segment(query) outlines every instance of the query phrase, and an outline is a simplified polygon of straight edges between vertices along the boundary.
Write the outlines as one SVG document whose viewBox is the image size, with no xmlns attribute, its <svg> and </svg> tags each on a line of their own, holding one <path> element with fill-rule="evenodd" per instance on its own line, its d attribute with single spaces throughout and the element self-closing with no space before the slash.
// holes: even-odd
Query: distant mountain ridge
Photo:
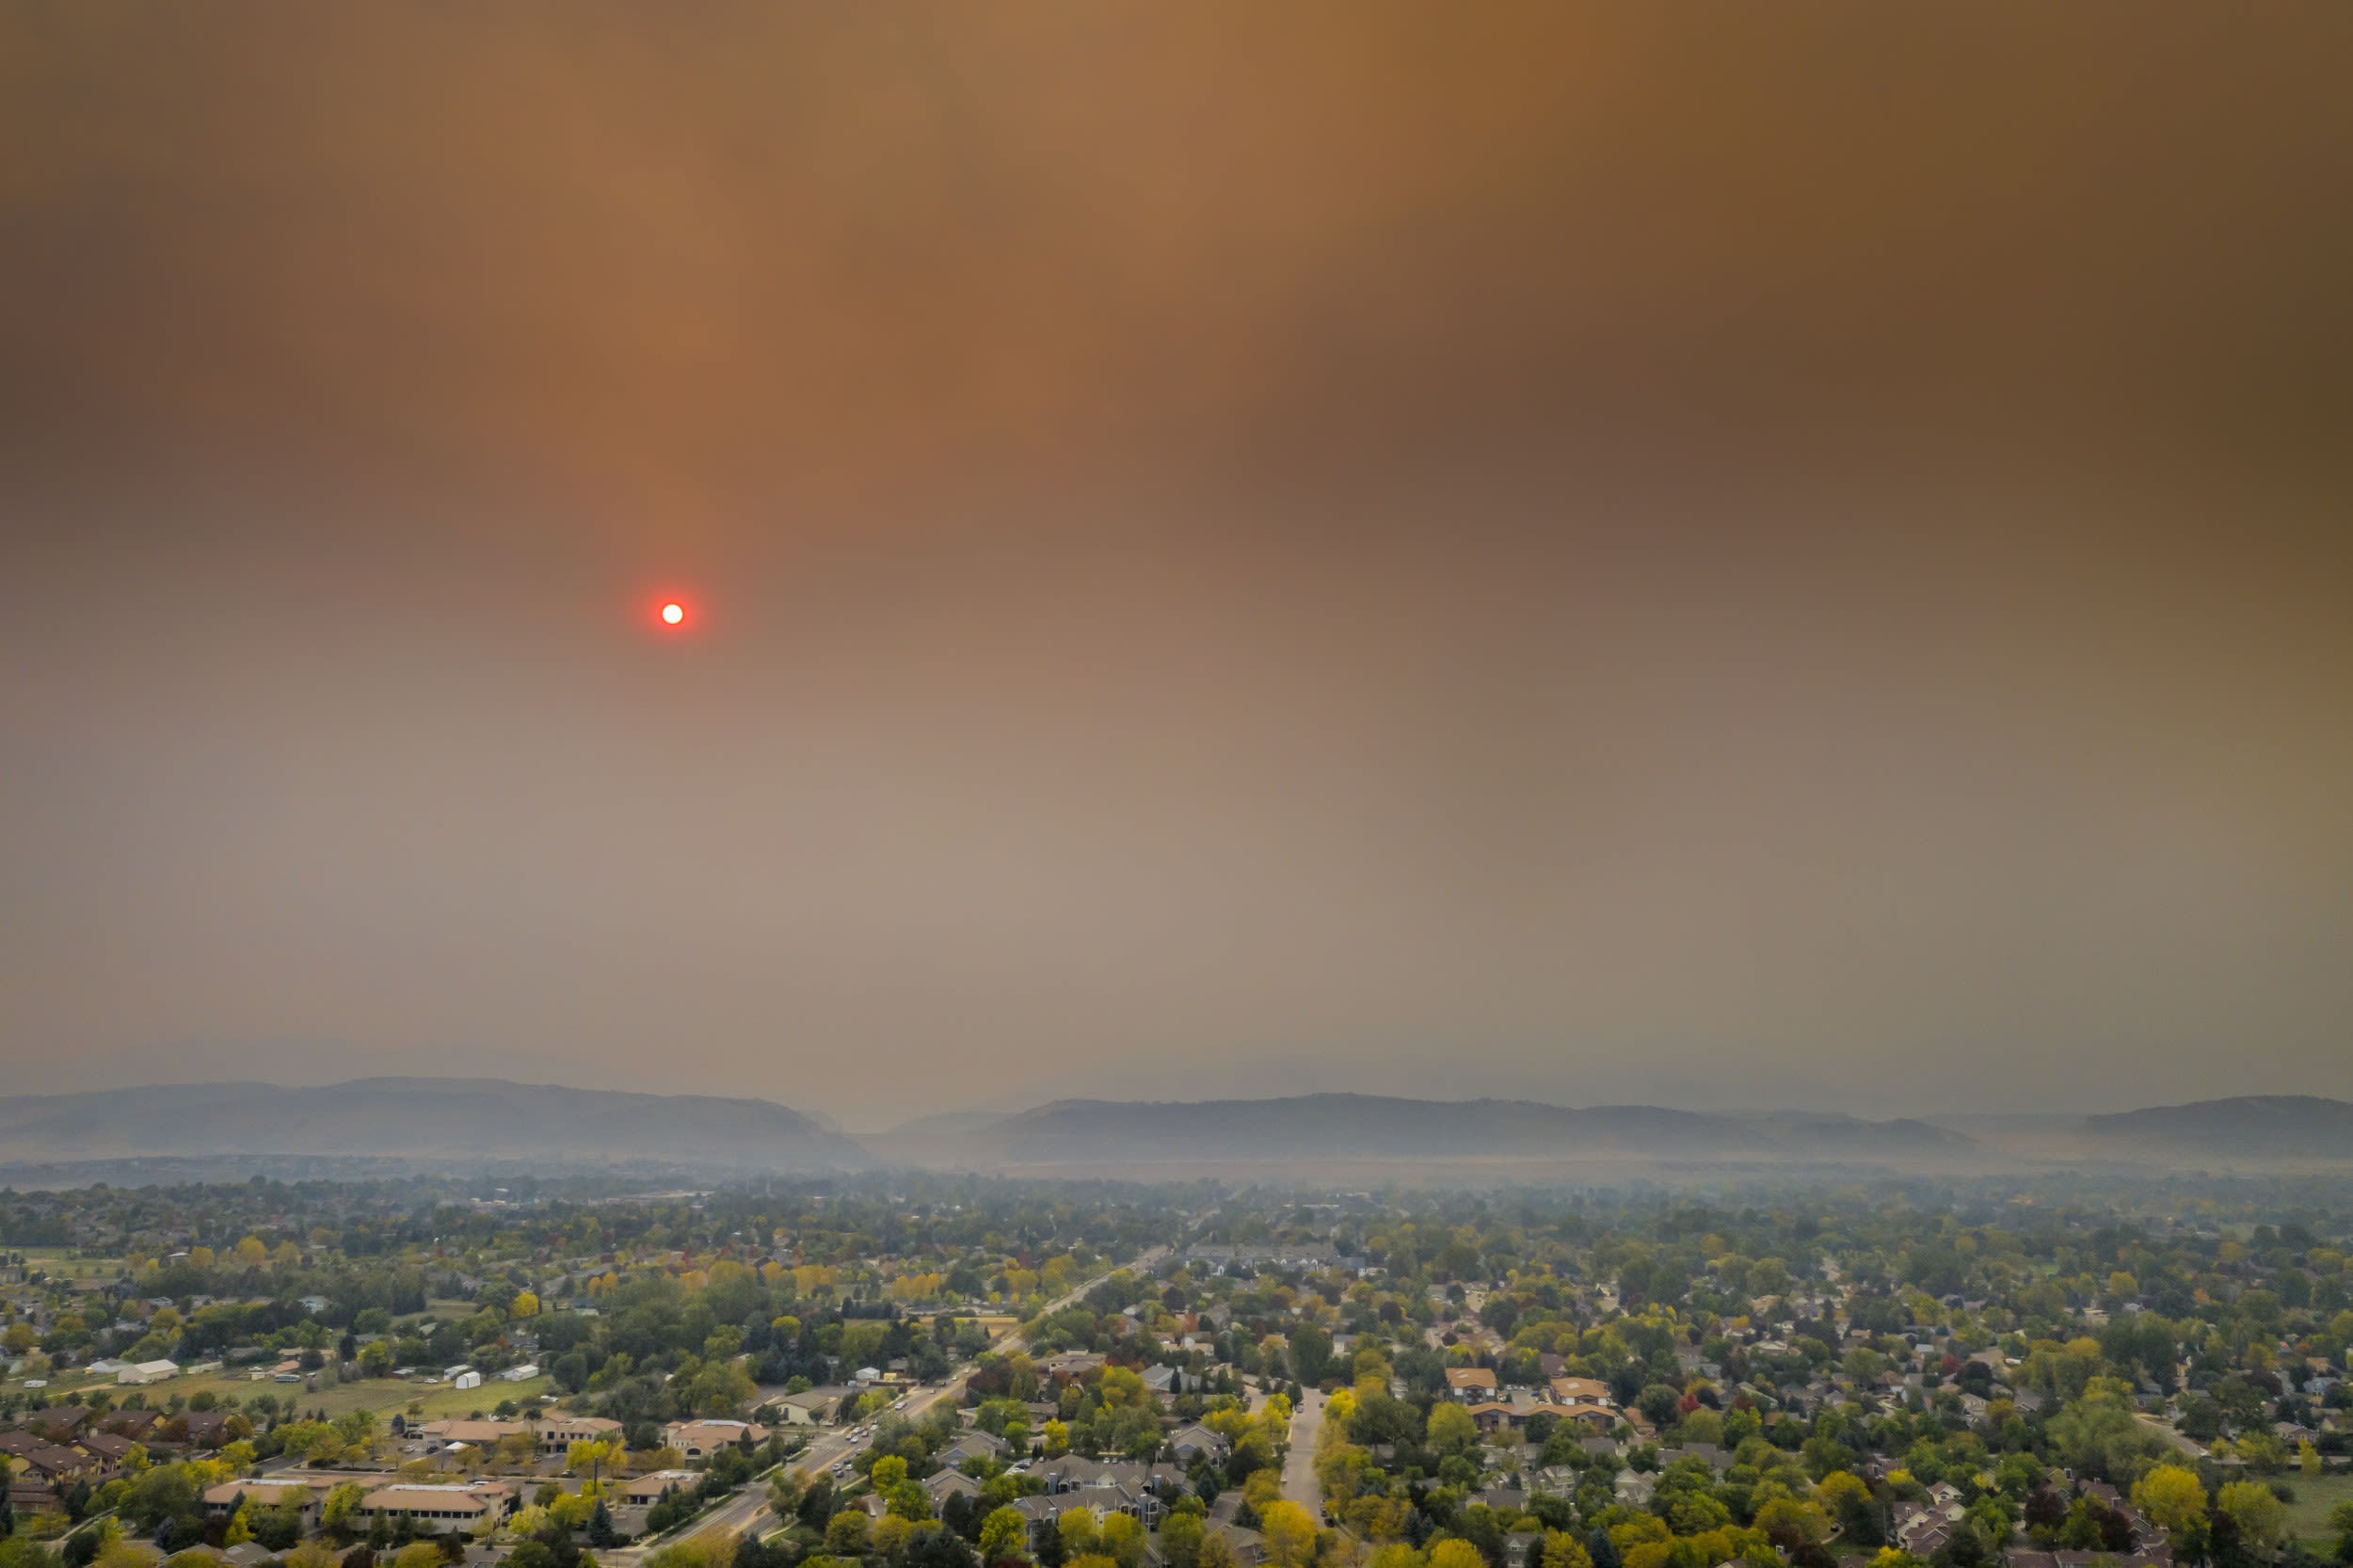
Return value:
<svg viewBox="0 0 2353 1568">
<path fill-rule="evenodd" d="M 1571 1108 L 1515 1098 L 1444 1101 L 1338 1093 L 1257 1099 L 1151 1102 L 1065 1099 L 1006 1115 L 957 1111 L 920 1118 L 857 1141 L 800 1112 L 763 1099 L 586 1090 L 491 1079 L 373 1078 L 317 1088 L 223 1082 L 0 1097 L 0 1162 L 30 1166 L 65 1161 L 311 1157 L 597 1167 L 646 1161 L 704 1172 L 813 1173 L 894 1167 L 1108 1170 L 1329 1165 L 1623 1162 L 1685 1165 L 1790 1163 L 1986 1167 L 2017 1164 L 2353 1160 L 2353 1104 L 2314 1096 L 2249 1096 L 2095 1115 L 1870 1120 L 1836 1113 L 1788 1111 L 1705 1112 L 1642 1105 Z"/>
<path fill-rule="evenodd" d="M 2309 1096 L 2254 1096 L 2197 1102 L 2086 1117 L 2082 1127 L 2087 1136 L 2106 1144 L 2127 1143 L 2166 1148 L 2179 1154 L 2241 1158 L 2353 1159 L 2353 1103 Z"/>
<path fill-rule="evenodd" d="M 1966 1136 L 1913 1121 L 1870 1122 L 1842 1115 L 1785 1112 L 1730 1115 L 1635 1105 L 1572 1109 L 1526 1100 L 1434 1101 L 1349 1094 L 1321 1094 L 1271 1099 L 1181 1102 L 1058 1101 L 939 1140 L 936 1157 L 979 1156 L 1005 1164 L 1433 1160 L 1555 1160 L 1597 1155 L 1710 1159 L 1805 1155 L 1844 1157 L 1970 1147 Z M 894 1152 L 921 1160 L 904 1138 Z"/>
<path fill-rule="evenodd" d="M 863 1146 L 798 1112 L 760 1099 L 700 1096 L 669 1096 L 513 1083 L 503 1080 L 376 1078 L 320 1087 L 290 1088 L 260 1083 L 172 1085 L 0 1098 L 0 1160 L 25 1161 L 154 1156 L 308 1155 L 495 1159 L 589 1165 L 638 1160 L 780 1171 L 856 1170 L 874 1163 Z"/>
</svg>

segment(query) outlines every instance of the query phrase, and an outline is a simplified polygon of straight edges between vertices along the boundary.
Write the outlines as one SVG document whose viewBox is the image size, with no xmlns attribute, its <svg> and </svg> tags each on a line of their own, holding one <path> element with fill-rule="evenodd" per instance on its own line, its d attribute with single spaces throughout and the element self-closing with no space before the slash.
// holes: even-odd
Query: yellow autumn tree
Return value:
<svg viewBox="0 0 2353 1568">
<path fill-rule="evenodd" d="M 2132 1502 L 2149 1520 L 2170 1532 L 2201 1523 L 2205 1517 L 2205 1491 L 2196 1473 L 2179 1464 L 2161 1464 L 2149 1470 L 2132 1489 Z"/>
<path fill-rule="evenodd" d="M 1267 1559 L 1276 1568 L 1303 1568 L 1314 1559 L 1318 1524 L 1303 1506 L 1280 1497 L 1260 1508 L 1260 1529 L 1265 1541 Z M 1432 1568 L 1441 1568 L 1434 1561 Z"/>
</svg>

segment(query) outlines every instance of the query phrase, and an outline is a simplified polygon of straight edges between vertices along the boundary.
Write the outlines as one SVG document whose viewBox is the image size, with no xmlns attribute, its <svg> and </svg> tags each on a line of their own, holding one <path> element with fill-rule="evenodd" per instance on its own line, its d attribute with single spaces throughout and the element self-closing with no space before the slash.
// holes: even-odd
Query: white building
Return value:
<svg viewBox="0 0 2353 1568">
<path fill-rule="evenodd" d="M 180 1368 L 168 1358 L 123 1366 L 116 1373 L 117 1385 L 145 1384 L 168 1380 L 177 1375 Z"/>
<path fill-rule="evenodd" d="M 503 1370 L 498 1375 L 504 1381 L 518 1383 L 529 1380 L 538 1375 L 539 1368 L 535 1363 L 526 1363 L 521 1365 Z"/>
<path fill-rule="evenodd" d="M 454 1387 L 460 1390 L 477 1388 L 482 1385 L 483 1378 L 479 1371 L 469 1369 L 457 1374 L 454 1381 Z"/>
</svg>

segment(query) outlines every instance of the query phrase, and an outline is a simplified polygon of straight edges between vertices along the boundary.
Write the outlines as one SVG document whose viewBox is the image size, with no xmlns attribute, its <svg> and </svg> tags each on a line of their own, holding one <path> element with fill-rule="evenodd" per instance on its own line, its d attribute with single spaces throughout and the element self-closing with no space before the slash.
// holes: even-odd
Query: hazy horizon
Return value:
<svg viewBox="0 0 2353 1568">
<path fill-rule="evenodd" d="M 342 8 L 294 14 L 0 7 L 0 1067 L 17 1092 L 143 1080 L 540 1071 L 579 1086 L 759 1096 L 858 1127 L 1064 1097 L 1199 1099 L 1319 1092 L 1856 1112 L 2115 1110 L 2239 1094 L 2353 1094 L 2353 12 L 1896 11 L 1571 14 L 1514 5 L 1098 11 Z"/>
</svg>

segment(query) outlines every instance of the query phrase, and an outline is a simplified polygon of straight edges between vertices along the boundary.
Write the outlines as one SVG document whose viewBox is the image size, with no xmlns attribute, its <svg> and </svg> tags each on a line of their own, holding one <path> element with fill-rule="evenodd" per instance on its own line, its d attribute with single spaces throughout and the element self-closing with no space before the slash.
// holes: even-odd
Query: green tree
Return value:
<svg viewBox="0 0 2353 1568">
<path fill-rule="evenodd" d="M 1105 1518 L 1098 1535 L 1098 1550 L 1112 1560 L 1121 1568 L 1140 1568 L 1145 1548 L 1145 1532 L 1140 1521 L 1128 1514 L 1112 1513 Z"/>
<path fill-rule="evenodd" d="M 1593 1568 L 1591 1557 L 1585 1545 L 1572 1531 L 1553 1529 L 1546 1532 L 1542 1554 L 1543 1568 Z"/>
<path fill-rule="evenodd" d="M 1291 1368 L 1299 1381 L 1309 1385 L 1319 1383 L 1327 1375 L 1332 1356 L 1331 1336 L 1318 1324 L 1304 1322 L 1291 1330 L 1288 1337 L 1288 1348 Z"/>
<path fill-rule="evenodd" d="M 827 1554 L 839 1557 L 861 1557 L 867 1548 L 869 1528 L 866 1515 L 857 1509 L 846 1508 L 834 1515 L 826 1526 L 824 1543 Z"/>
<path fill-rule="evenodd" d="M 758 1389 L 742 1366 L 734 1361 L 704 1363 L 696 1372 L 681 1398 L 698 1416 L 730 1417 L 737 1416 Z"/>
<path fill-rule="evenodd" d="M 985 1562 L 1021 1555 L 1027 1544 L 1027 1526 L 1019 1512 L 1009 1506 L 1001 1506 L 992 1511 L 983 1521 L 979 1540 L 980 1554 Z M 1193 1568 L 1192 1564 L 1176 1565 L 1172 1561 L 1172 1568 Z"/>
<path fill-rule="evenodd" d="M 1477 1425 L 1466 1410 L 1457 1403 L 1442 1401 L 1433 1406 L 1428 1418 L 1427 1442 L 1432 1448 L 1442 1453 L 1456 1453 L 1476 1444 L 1478 1439 Z"/>
<path fill-rule="evenodd" d="M 1057 1518 L 1057 1534 L 1064 1560 L 1073 1559 L 1093 1552 L 1096 1548 L 1098 1532 L 1092 1510 L 1083 1508 L 1073 1508 L 1060 1512 Z"/>
<path fill-rule="evenodd" d="M 2111 1380 L 2092 1379 L 2083 1394 L 2050 1421 L 2048 1430 L 2053 1441 L 2072 1469 L 2095 1474 L 2130 1475 L 2138 1461 L 2163 1457 L 2174 1451 L 2165 1436 L 2137 1419 L 2123 1384 Z"/>
<path fill-rule="evenodd" d="M 2216 1504 L 2235 1525 L 2242 1544 L 2265 1554 L 2276 1550 L 2284 1540 L 2286 1529 L 2285 1506 L 2267 1483 L 2258 1480 L 2228 1482 L 2220 1488 Z"/>
<path fill-rule="evenodd" d="M 1160 1554 L 1169 1568 L 1198 1568 L 1205 1530 L 1201 1515 L 1189 1512 L 1173 1513 L 1163 1521 L 1160 1533 Z"/>
</svg>

